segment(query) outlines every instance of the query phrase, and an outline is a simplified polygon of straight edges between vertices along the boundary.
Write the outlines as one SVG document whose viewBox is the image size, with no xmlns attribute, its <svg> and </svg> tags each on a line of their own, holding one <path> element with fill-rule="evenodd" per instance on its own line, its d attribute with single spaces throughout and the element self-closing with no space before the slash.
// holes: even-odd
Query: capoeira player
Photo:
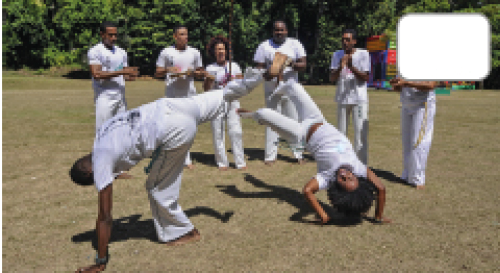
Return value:
<svg viewBox="0 0 500 273">
<path fill-rule="evenodd" d="M 436 99 L 434 89 L 437 83 L 431 82 L 406 81 L 400 78 L 389 80 L 395 91 L 400 92 L 400 100 L 402 104 L 401 113 L 401 126 L 403 157 L 403 170 L 401 179 L 418 189 L 423 189 L 425 182 L 425 172 L 427 160 L 431 145 L 433 133 L 434 118 L 436 111 Z"/>
<path fill-rule="evenodd" d="M 100 30 L 101 42 L 91 48 L 87 54 L 92 80 L 96 110 L 96 131 L 106 120 L 119 113 L 126 111 L 125 88 L 125 80 L 134 80 L 138 75 L 138 67 L 128 67 L 128 61 L 127 52 L 121 48 L 115 45 L 118 33 L 116 24 L 110 22 L 103 22 L 100 26 Z"/>
<path fill-rule="evenodd" d="M 98 191 L 99 209 L 96 226 L 98 241 L 98 254 L 94 265 L 80 269 L 84 271 L 104 270 L 108 259 L 107 248 L 110 237 L 112 221 L 111 216 L 113 181 L 118 173 L 129 169 L 144 158 L 153 157 L 148 178 L 145 185 L 147 190 L 158 240 L 169 245 L 178 245 L 201 239 L 200 235 L 181 208 L 178 201 L 185 156 L 192 144 L 199 124 L 216 118 L 223 113 L 225 103 L 239 98 L 247 94 L 263 81 L 263 70 L 248 68 L 244 78 L 231 81 L 224 89 L 216 90 L 187 98 L 163 98 L 156 101 L 117 115 L 104 123 L 97 132 L 92 153 L 77 160 L 70 171 L 71 180 L 80 185 L 95 185 Z"/>
<path fill-rule="evenodd" d="M 286 23 L 282 20 L 275 20 L 273 27 L 273 37 L 261 43 L 258 47 L 254 56 L 254 63 L 257 68 L 269 68 L 274 59 L 274 56 L 277 50 L 287 48 L 293 52 L 292 58 L 293 62 L 292 66 L 285 68 L 281 76 L 283 80 L 287 80 L 291 79 L 298 83 L 298 72 L 305 71 L 307 65 L 306 54 L 305 50 L 302 44 L 296 39 L 287 37 L 288 31 Z M 292 102 L 286 96 L 278 96 L 272 97 L 270 96 L 276 87 L 278 79 L 266 79 L 264 86 L 265 94 L 266 107 L 276 110 L 293 119 L 297 120 L 297 112 Z M 278 155 L 278 135 L 267 126 L 265 134 L 266 141 L 265 146 L 265 158 L 264 160 L 266 165 L 271 165 L 275 163 Z M 300 164 L 304 163 L 302 152 L 298 151 L 294 151 L 294 156 Z"/>
<path fill-rule="evenodd" d="M 354 132 L 354 148 L 358 157 L 364 164 L 368 165 L 368 132 L 369 128 L 368 113 L 368 104 L 367 83 L 371 66 L 369 52 L 364 49 L 354 47 L 356 43 L 356 31 L 351 29 L 347 29 L 343 31 L 342 40 L 342 49 L 333 53 L 331 63 L 331 67 L 330 82 L 337 81 L 337 89 L 335 99 L 338 108 L 337 110 L 338 130 L 347 135 L 349 117 L 352 113 Z"/>
<path fill-rule="evenodd" d="M 318 107 L 300 84 L 292 81 L 288 81 L 278 87 L 272 96 L 284 93 L 293 101 L 297 108 L 299 118 L 298 122 L 279 113 L 269 108 L 262 108 L 253 113 L 242 109 L 237 110 L 240 115 L 253 118 L 261 124 L 271 127 L 290 143 L 298 143 L 302 142 L 305 147 L 314 157 L 317 163 L 317 174 L 304 186 L 303 191 L 305 197 L 320 218 L 322 225 L 331 220 L 317 200 L 314 194 L 319 190 L 328 189 L 328 197 L 338 211 L 348 214 L 360 215 L 366 213 L 370 208 L 374 199 L 374 190 L 377 194 L 377 203 L 375 213 L 375 221 L 381 223 L 388 223 L 392 221 L 383 217 L 383 213 L 385 202 L 385 188 L 378 177 L 364 164 L 357 157 L 352 146 L 346 137 L 333 126 L 327 122 Z"/>
<path fill-rule="evenodd" d="M 229 164 L 225 147 L 225 124 L 227 119 L 228 133 L 231 141 L 231 145 L 234 157 L 236 168 L 243 170 L 247 169 L 244 155 L 242 133 L 242 127 L 239 115 L 236 113 L 236 109 L 240 108 L 240 103 L 237 99 L 231 102 L 226 104 L 226 109 L 225 114 L 211 121 L 213 139 L 213 143 L 216 163 L 219 169 L 223 171 L 228 170 Z M 219 35 L 212 38 L 207 45 L 207 54 L 217 61 L 206 67 L 207 73 L 215 77 L 205 77 L 204 90 L 206 91 L 223 88 L 232 78 L 242 78 L 242 73 L 241 69 L 237 63 L 231 61 L 231 65 L 227 60 L 229 45 L 229 39 Z"/>
<path fill-rule="evenodd" d="M 188 41 L 188 28 L 182 25 L 174 27 L 174 35 L 175 45 L 170 47 L 164 48 L 159 55 L 156 65 L 155 77 L 160 78 L 165 77 L 166 84 L 165 95 L 169 98 L 180 98 L 189 97 L 197 94 L 194 82 L 194 77 L 200 78 L 205 75 L 203 68 L 200 51 L 187 45 Z M 185 166 L 190 169 L 194 168 L 189 152 L 188 151 L 185 162 Z M 193 71 L 191 74 L 178 77 L 174 74 L 188 71 Z"/>
</svg>

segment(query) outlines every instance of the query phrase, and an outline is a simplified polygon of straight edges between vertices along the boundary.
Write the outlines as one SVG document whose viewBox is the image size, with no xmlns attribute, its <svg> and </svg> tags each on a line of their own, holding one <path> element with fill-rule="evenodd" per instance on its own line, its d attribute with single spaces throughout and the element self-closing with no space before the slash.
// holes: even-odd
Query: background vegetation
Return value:
<svg viewBox="0 0 500 273">
<path fill-rule="evenodd" d="M 117 21 L 121 27 L 119 44 L 128 51 L 131 65 L 140 66 L 142 74 L 152 74 L 157 56 L 162 48 L 173 43 L 172 27 L 180 23 L 185 24 L 190 30 L 190 44 L 202 51 L 205 62 L 209 61 L 204 53 L 205 44 L 212 35 L 227 34 L 230 9 L 230 1 L 212 0 L 121 1 L 115 0 L 3 0 L 3 42 L 2 47 L 4 68 L 18 69 L 24 67 L 35 69 L 66 66 L 87 69 L 85 62 L 85 53 L 91 46 L 99 41 L 98 27 L 101 22 L 107 20 Z M 285 18 L 289 25 L 289 36 L 296 37 L 305 45 L 309 62 L 308 71 L 300 76 L 309 83 L 326 83 L 331 53 L 340 48 L 341 29 L 348 27 L 357 29 L 360 37 L 358 45 L 362 47 L 364 38 L 368 36 L 394 32 L 399 18 L 406 13 L 415 12 L 481 12 L 488 17 L 492 26 L 492 71 L 485 83 L 485 88 L 500 88 L 500 5 L 497 0 L 468 1 L 464 0 L 355 0 L 348 1 L 334 0 L 328 1 L 306 0 L 234 0 L 233 39 L 234 58 L 244 66 L 252 63 L 253 53 L 259 43 L 271 36 L 271 26 L 274 19 Z M 455 37 L 449 40 L 451 44 L 475 37 Z"/>
</svg>

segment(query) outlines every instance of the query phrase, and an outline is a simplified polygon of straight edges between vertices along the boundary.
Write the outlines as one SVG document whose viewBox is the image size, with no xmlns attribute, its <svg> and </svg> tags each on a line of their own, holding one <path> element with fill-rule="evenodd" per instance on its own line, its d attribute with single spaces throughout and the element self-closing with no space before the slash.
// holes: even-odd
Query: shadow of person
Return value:
<svg viewBox="0 0 500 273">
<path fill-rule="evenodd" d="M 404 180 L 400 178 L 400 177 L 389 171 L 387 171 L 379 169 L 371 168 L 371 169 L 375 174 L 377 177 L 382 178 L 392 183 L 395 183 L 404 185 L 410 187 L 415 187 Z"/>
<path fill-rule="evenodd" d="M 290 221 L 305 223 L 311 223 L 311 221 L 304 218 L 311 214 L 316 214 L 314 212 L 304 197 L 302 193 L 296 190 L 281 186 L 267 184 L 261 180 L 249 174 L 245 174 L 244 180 L 258 188 L 265 189 L 268 191 L 252 192 L 242 192 L 234 185 L 218 185 L 216 186 L 220 191 L 225 193 L 234 198 L 252 198 L 273 199 L 277 199 L 278 203 L 285 202 L 293 206 L 299 210 L 289 217 Z M 331 219 L 326 225 L 347 226 L 351 226 L 359 224 L 363 221 L 361 217 L 348 217 L 338 212 L 332 207 L 318 200 L 320 204 Z"/>
<path fill-rule="evenodd" d="M 138 220 L 142 217 L 141 213 L 113 220 L 111 236 L 109 243 L 110 244 L 114 242 L 126 241 L 130 239 L 146 239 L 153 242 L 159 242 L 156 233 L 152 219 L 144 220 L 142 221 Z M 233 211 L 229 211 L 222 214 L 211 208 L 203 206 L 198 206 L 187 210 L 185 212 L 188 217 L 194 217 L 200 215 L 204 215 L 219 219 L 222 223 L 227 223 L 234 213 Z M 91 242 L 94 249 L 97 250 L 97 237 L 96 230 L 94 229 L 72 236 L 71 241 L 74 243 Z"/>
<path fill-rule="evenodd" d="M 206 154 L 202 152 L 190 152 L 191 157 L 193 161 L 194 162 L 198 162 L 204 165 L 210 166 L 217 167 L 217 165 L 215 161 L 215 155 L 213 154 Z"/>
<path fill-rule="evenodd" d="M 259 148 L 245 148 L 243 153 L 247 156 L 246 160 L 249 161 L 256 161 L 254 160 L 264 161 L 265 156 L 265 152 L 263 149 Z M 297 159 L 293 157 L 288 156 L 278 153 L 277 158 L 278 161 L 284 161 L 290 163 L 297 163 Z M 312 161 L 314 160 L 312 156 L 306 155 L 308 156 L 303 156 L 305 157 Z"/>
</svg>

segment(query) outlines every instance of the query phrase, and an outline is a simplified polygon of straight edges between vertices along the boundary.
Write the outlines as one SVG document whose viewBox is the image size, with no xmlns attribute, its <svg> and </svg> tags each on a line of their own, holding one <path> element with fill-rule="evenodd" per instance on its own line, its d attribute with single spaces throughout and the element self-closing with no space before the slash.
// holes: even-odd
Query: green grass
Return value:
<svg viewBox="0 0 500 273">
<path fill-rule="evenodd" d="M 263 165 L 264 128 L 249 120 L 242 120 L 248 168 L 245 173 L 234 169 L 219 173 L 214 162 L 210 124 L 201 124 L 192 151 L 196 169 L 184 172 L 180 203 L 202 235 L 202 242 L 171 249 L 157 242 L 144 184 L 146 177 L 142 170 L 148 162 L 144 161 L 130 171 L 134 179 L 117 181 L 115 185 L 113 213 L 115 234 L 110 245 L 111 260 L 108 267 L 110 272 L 221 271 L 297 271 L 301 272 L 376 271 L 401 271 L 405 272 L 442 271 L 450 272 L 471 270 L 477 272 L 496 271 L 500 269 L 499 256 L 500 203 L 499 199 L 500 125 L 500 91 L 452 91 L 451 96 L 438 96 L 434 136 L 427 169 L 426 190 L 420 191 L 382 179 L 387 188 L 387 204 L 385 214 L 395 222 L 391 225 L 377 226 L 366 222 L 352 226 L 333 225 L 320 227 L 295 221 L 293 216 L 299 213 L 310 219 L 313 215 L 299 191 L 316 171 L 314 162 L 301 166 L 288 162 L 292 157 L 289 151 L 280 150 L 281 159 L 273 168 Z M 56 78 L 8 76 L 4 74 L 3 87 L 3 270 L 7 272 L 52 271 L 73 271 L 78 267 L 90 264 L 95 254 L 92 244 L 97 210 L 97 195 L 94 187 L 80 188 L 69 180 L 68 171 L 74 160 L 91 150 L 94 134 L 94 116 L 93 93 L 90 80 L 71 80 Z M 387 175 L 399 175 L 402 169 L 401 143 L 399 124 L 399 96 L 394 93 L 370 90 L 370 147 L 370 166 Z M 129 109 L 164 96 L 164 83 L 160 81 L 139 81 L 126 84 Z M 331 124 L 336 124 L 336 105 L 333 101 L 334 86 L 306 86 Z M 256 109 L 264 106 L 263 89 L 259 88 L 241 101 L 242 107 Z M 319 192 L 318 197 L 324 204 L 328 203 L 325 192 Z"/>
</svg>

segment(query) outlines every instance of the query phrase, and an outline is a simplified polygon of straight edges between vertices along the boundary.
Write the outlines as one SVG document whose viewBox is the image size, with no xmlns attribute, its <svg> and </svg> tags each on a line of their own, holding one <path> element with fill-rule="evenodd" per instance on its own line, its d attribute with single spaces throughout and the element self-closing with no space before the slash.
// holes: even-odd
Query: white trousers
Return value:
<svg viewBox="0 0 500 273">
<path fill-rule="evenodd" d="M 101 94 L 95 99 L 96 115 L 96 133 L 101 125 L 106 121 L 117 114 L 126 111 L 126 107 L 127 107 L 125 99 L 122 95 L 110 96 L 106 94 Z"/>
<path fill-rule="evenodd" d="M 184 165 L 184 160 L 193 142 L 196 132 L 196 122 L 194 118 L 186 115 L 178 114 L 174 114 L 168 117 L 175 121 L 165 124 L 165 131 L 169 131 L 168 128 L 182 128 L 184 143 L 176 148 L 162 147 L 156 151 L 153 156 L 151 168 L 145 186 L 147 190 L 155 228 L 160 242 L 167 242 L 179 238 L 194 229 L 193 225 L 183 211 L 178 202 Z"/>
<path fill-rule="evenodd" d="M 297 121 L 298 117 L 297 111 L 294 104 L 292 102 L 286 95 L 277 96 L 270 96 L 276 88 L 276 82 L 272 81 L 264 81 L 266 107 L 274 110 L 279 113 L 283 114 L 285 116 Z M 265 161 L 272 161 L 276 160 L 278 153 L 278 133 L 267 126 L 265 133 L 266 142 L 265 145 Z M 298 151 L 293 152 L 295 158 L 302 159 L 302 152 Z"/>
<path fill-rule="evenodd" d="M 227 122 L 228 132 L 234 157 L 235 164 L 238 169 L 246 166 L 244 155 L 242 132 L 242 128 L 240 118 L 236 111 L 240 106 L 239 101 L 235 100 L 234 101 L 225 103 L 225 115 L 211 121 L 215 159 L 218 167 L 228 167 L 229 165 L 228 159 L 226 154 L 225 141 L 225 132 L 226 120 Z"/>
<path fill-rule="evenodd" d="M 285 95 L 292 101 L 297 110 L 297 114 L 298 120 L 287 117 L 280 113 L 272 109 L 266 108 L 261 108 L 254 113 L 253 118 L 261 124 L 268 126 L 291 144 L 291 146 L 296 145 L 300 148 L 305 146 L 307 132 L 312 124 L 326 122 L 319 108 L 306 91 L 301 85 L 292 81 L 289 81 L 280 85 L 270 96 L 271 97 Z"/>
<path fill-rule="evenodd" d="M 401 178 L 413 185 L 425 185 L 425 172 L 427 160 L 431 145 L 433 133 L 434 118 L 436 111 L 436 103 L 434 101 L 411 106 L 403 104 L 401 111 L 401 125 L 403 156 L 403 172 Z"/>
<path fill-rule="evenodd" d="M 349 121 L 349 116 L 352 114 L 353 125 L 354 129 L 354 149 L 358 157 L 363 164 L 368 165 L 368 132 L 369 128 L 368 113 L 368 103 L 362 103 L 354 105 L 338 104 L 337 118 L 338 124 L 338 130 L 347 136 L 348 127 Z"/>
</svg>

